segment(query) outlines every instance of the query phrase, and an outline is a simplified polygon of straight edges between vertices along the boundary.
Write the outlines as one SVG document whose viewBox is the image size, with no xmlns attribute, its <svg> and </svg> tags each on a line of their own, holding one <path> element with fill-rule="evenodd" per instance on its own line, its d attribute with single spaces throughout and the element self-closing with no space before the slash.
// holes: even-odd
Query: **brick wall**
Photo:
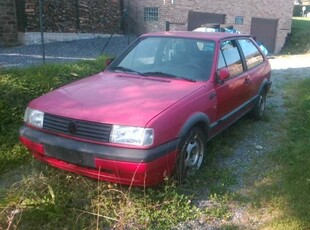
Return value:
<svg viewBox="0 0 310 230">
<path fill-rule="evenodd" d="M 174 23 L 170 25 L 170 30 L 187 30 L 187 23 L 188 13 L 190 10 L 194 11 L 211 13 L 226 14 L 226 25 L 232 25 L 241 32 L 249 34 L 251 30 L 251 21 L 252 17 L 261 18 L 274 19 L 278 19 L 278 25 L 276 39 L 275 52 L 279 52 L 284 44 L 287 35 L 290 31 L 291 27 L 291 20 L 293 12 L 294 0 L 263 0 L 259 1 L 255 0 L 233 0 L 223 0 L 219 1 L 207 0 L 163 0 L 159 1 L 147 0 L 125 0 L 125 6 L 128 10 L 128 14 L 135 18 L 138 24 L 137 29 L 140 33 L 151 32 L 161 30 L 165 30 L 165 22 L 168 21 Z M 159 21 L 155 22 L 144 22 L 144 7 L 159 7 Z M 235 16 L 242 16 L 244 20 L 242 25 L 235 25 Z"/>
<path fill-rule="evenodd" d="M 17 26 L 15 8 L 15 2 L 11 0 L 2 0 L 0 3 L 0 44 L 8 46 L 11 45 L 15 44 L 17 41 Z"/>
</svg>

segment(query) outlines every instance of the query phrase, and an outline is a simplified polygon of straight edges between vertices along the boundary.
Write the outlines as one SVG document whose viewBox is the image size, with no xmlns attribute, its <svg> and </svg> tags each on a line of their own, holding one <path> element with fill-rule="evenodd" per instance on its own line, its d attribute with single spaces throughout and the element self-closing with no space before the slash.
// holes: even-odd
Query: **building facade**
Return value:
<svg viewBox="0 0 310 230">
<path fill-rule="evenodd" d="M 248 0 L 244 1 L 238 0 L 233 1 L 229 0 L 214 1 L 210 0 L 124 0 L 124 8 L 129 17 L 135 21 L 137 32 L 141 34 L 146 32 L 150 32 L 166 30 L 192 30 L 201 26 L 207 26 L 211 24 L 219 24 L 222 26 L 232 26 L 242 33 L 251 35 L 264 44 L 271 53 L 278 53 L 284 45 L 287 36 L 290 32 L 294 5 L 294 0 L 263 0 L 259 1 L 255 0 Z"/>
</svg>

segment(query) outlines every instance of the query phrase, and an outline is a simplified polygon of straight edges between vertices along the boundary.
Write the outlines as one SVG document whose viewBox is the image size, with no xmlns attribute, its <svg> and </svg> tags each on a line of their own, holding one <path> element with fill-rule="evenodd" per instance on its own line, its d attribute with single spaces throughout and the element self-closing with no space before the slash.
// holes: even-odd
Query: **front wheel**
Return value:
<svg viewBox="0 0 310 230">
<path fill-rule="evenodd" d="M 197 127 L 193 127 L 187 134 L 183 139 L 180 146 L 178 156 L 176 163 L 176 167 L 174 176 L 176 180 L 179 184 L 184 183 L 186 179 L 190 176 L 194 175 L 200 168 L 203 162 L 204 156 L 206 149 L 206 139 L 204 134 L 201 129 Z"/>
</svg>

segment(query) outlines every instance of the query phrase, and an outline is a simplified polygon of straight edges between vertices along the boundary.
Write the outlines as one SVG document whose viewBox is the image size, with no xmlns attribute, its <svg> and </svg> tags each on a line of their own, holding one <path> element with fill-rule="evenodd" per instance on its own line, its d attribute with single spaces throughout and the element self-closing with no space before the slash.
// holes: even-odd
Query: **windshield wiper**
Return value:
<svg viewBox="0 0 310 230">
<path fill-rule="evenodd" d="M 180 76 L 175 75 L 173 74 L 157 71 L 155 72 L 148 72 L 142 73 L 147 76 L 153 75 L 154 76 L 165 77 L 174 78 L 181 79 L 192 82 L 196 82 L 195 80 Z"/>
<path fill-rule="evenodd" d="M 129 73 L 133 73 L 143 76 L 148 76 L 143 73 L 133 70 L 132 69 L 121 66 L 115 66 L 111 68 L 113 69 L 111 70 L 117 70 L 123 72 Z"/>
</svg>

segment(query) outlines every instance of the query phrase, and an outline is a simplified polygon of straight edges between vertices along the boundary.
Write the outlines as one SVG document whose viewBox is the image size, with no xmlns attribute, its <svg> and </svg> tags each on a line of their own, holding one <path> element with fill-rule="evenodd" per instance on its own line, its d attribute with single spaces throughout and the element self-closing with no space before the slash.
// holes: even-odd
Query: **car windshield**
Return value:
<svg viewBox="0 0 310 230">
<path fill-rule="evenodd" d="M 178 78 L 191 81 L 205 81 L 209 79 L 210 74 L 213 61 L 215 45 L 213 41 L 184 38 L 166 37 L 146 37 L 138 41 L 126 54 L 119 57 L 109 68 L 109 70 L 117 72 L 128 72 L 133 74 L 137 74 L 145 76 L 153 76 L 169 78 Z"/>
</svg>

